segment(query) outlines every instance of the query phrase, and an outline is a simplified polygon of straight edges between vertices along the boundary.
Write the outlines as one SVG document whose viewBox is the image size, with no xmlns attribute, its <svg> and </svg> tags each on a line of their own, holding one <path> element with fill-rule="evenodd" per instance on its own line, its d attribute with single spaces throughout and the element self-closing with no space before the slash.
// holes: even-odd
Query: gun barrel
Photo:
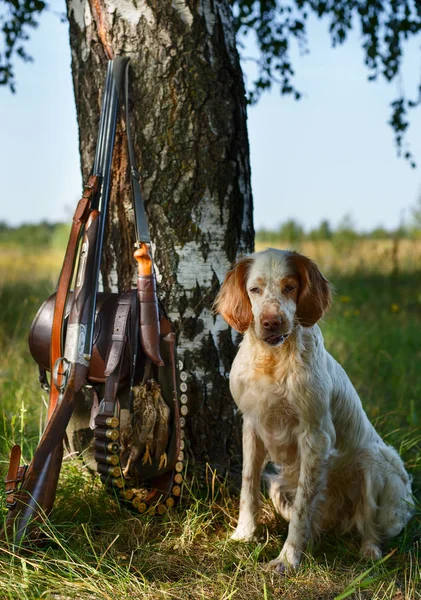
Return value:
<svg viewBox="0 0 421 600">
<path fill-rule="evenodd" d="M 99 129 L 93 168 L 93 173 L 97 175 L 100 171 L 99 165 L 101 165 L 103 161 L 104 147 L 104 143 L 105 123 L 108 115 L 109 109 L 108 107 L 110 98 L 110 90 L 112 78 L 111 77 L 111 61 L 109 61 L 107 67 L 107 71 L 102 102 L 102 108 L 100 118 Z"/>
<path fill-rule="evenodd" d="M 97 207 L 101 215 L 95 253 L 95 262 L 94 271 L 96 275 L 92 281 L 93 303 L 88 321 L 83 353 L 86 360 L 90 360 L 92 352 L 94 331 L 94 324 L 96 305 L 96 296 L 98 291 L 99 275 L 103 244 L 105 225 L 108 208 L 109 192 L 113 152 L 117 119 L 118 101 L 118 96 L 115 82 L 112 72 L 112 67 L 109 63 L 109 69 L 107 72 L 107 80 L 111 80 L 106 88 L 107 92 L 106 104 L 107 112 L 104 122 L 103 138 L 101 138 L 103 145 L 103 152 L 100 157 L 100 161 L 97 167 L 102 179 L 101 189 L 98 198 L 98 203 Z"/>
</svg>

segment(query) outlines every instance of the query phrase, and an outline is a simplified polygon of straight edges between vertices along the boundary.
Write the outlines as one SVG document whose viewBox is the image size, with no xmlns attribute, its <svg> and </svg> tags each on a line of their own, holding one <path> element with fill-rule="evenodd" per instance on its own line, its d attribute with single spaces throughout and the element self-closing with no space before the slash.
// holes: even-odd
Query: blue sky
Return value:
<svg viewBox="0 0 421 600">
<path fill-rule="evenodd" d="M 345 214 L 350 214 L 359 229 L 369 229 L 381 224 L 389 228 L 395 227 L 408 216 L 421 193 L 421 109 L 412 114 L 408 142 L 420 166 L 414 170 L 402 159 L 397 158 L 391 129 L 387 124 L 390 114 L 389 104 L 397 95 L 396 84 L 368 83 L 357 35 L 342 47 L 331 50 L 326 24 L 313 19 L 309 28 L 310 54 L 295 59 L 297 86 L 306 93 L 301 101 L 283 98 L 275 91 L 262 97 L 257 106 L 249 108 L 248 126 L 250 139 L 255 227 L 273 227 L 289 218 L 295 218 L 309 229 L 327 217 L 335 226 Z M 0 212 L 0 219 L 14 225 L 23 222 L 69 220 L 81 192 L 76 118 L 71 77 L 67 24 L 61 23 L 57 13 L 43 15 L 39 29 L 32 34 L 28 49 L 36 61 L 32 64 L 16 63 L 17 92 L 14 96 L 5 88 L 0 88 L 2 115 L 0 122 L 0 159 L 3 190 Z M 402 81 L 409 95 L 413 95 L 421 69 L 420 38 L 409 45 L 406 52 Z M 245 64 L 246 76 L 252 77 L 252 66 Z"/>
</svg>

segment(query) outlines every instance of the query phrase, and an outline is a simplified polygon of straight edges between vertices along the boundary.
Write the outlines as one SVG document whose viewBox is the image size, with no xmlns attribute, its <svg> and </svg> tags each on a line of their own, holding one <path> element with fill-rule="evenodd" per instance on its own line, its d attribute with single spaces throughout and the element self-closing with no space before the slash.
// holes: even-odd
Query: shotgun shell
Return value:
<svg viewBox="0 0 421 600">
<path fill-rule="evenodd" d="M 174 498 L 170 497 L 166 499 L 166 505 L 168 508 L 172 508 L 175 504 L 175 502 Z"/>
<path fill-rule="evenodd" d="M 184 382 L 187 380 L 188 376 L 187 372 L 183 371 L 181 371 L 180 374 L 180 379 L 183 383 Z"/>
<path fill-rule="evenodd" d="M 109 466 L 108 469 L 109 474 L 114 477 L 121 477 L 122 474 L 119 466 Z"/>
<path fill-rule="evenodd" d="M 180 496 L 181 492 L 181 487 L 177 485 L 175 486 L 173 486 L 172 491 L 173 495 L 176 496 Z"/>
<path fill-rule="evenodd" d="M 183 464 L 180 460 L 180 462 L 177 462 L 175 466 L 175 470 L 178 472 L 181 472 L 183 469 Z"/>
<path fill-rule="evenodd" d="M 106 463 L 115 466 L 119 464 L 119 456 L 116 454 L 104 454 L 96 451 L 95 455 L 95 459 L 97 463 Z"/>
<path fill-rule="evenodd" d="M 97 467 L 98 471 L 99 472 L 105 475 L 108 475 L 112 477 L 116 477 L 117 478 L 121 476 L 121 470 L 119 466 L 109 466 L 105 464 L 98 463 Z"/>
<path fill-rule="evenodd" d="M 109 452 L 115 454 L 119 452 L 119 444 L 115 442 L 108 442 L 105 440 L 95 440 L 95 450 L 103 454 L 105 454 Z"/>
<path fill-rule="evenodd" d="M 140 512 L 142 513 L 145 512 L 145 511 L 147 507 L 146 503 L 142 501 L 142 499 L 137 496 L 135 496 L 132 501 L 133 506 Z"/>
<path fill-rule="evenodd" d="M 183 404 L 180 409 L 180 411 L 181 415 L 186 416 L 188 413 L 188 407 L 184 404 Z"/>
<path fill-rule="evenodd" d="M 176 473 L 176 476 L 175 474 L 174 479 L 175 483 L 180 484 L 182 483 L 183 479 L 181 473 Z"/>
<path fill-rule="evenodd" d="M 178 456 L 178 461 L 183 461 L 184 459 L 184 454 L 181 450 Z M 117 463 L 112 463 L 115 464 Z"/>
<path fill-rule="evenodd" d="M 159 515 L 164 515 L 167 511 L 167 507 L 163 504 L 159 504 L 156 508 L 157 511 Z"/>
<path fill-rule="evenodd" d="M 120 494 L 127 500 L 132 500 L 134 495 L 134 493 L 132 488 L 129 488 L 125 490 Z"/>
<path fill-rule="evenodd" d="M 180 389 L 182 393 L 185 393 L 186 392 L 188 388 L 187 384 L 183 381 L 180 385 Z"/>
<path fill-rule="evenodd" d="M 108 416 L 100 414 L 95 418 L 95 425 L 101 427 L 106 427 L 117 428 L 119 425 L 119 421 L 118 417 L 114 416 Z"/>
<path fill-rule="evenodd" d="M 95 428 L 95 436 L 101 439 L 103 438 L 115 441 L 120 438 L 119 437 L 119 433 L 118 429 L 107 429 Z"/>
<path fill-rule="evenodd" d="M 103 474 L 102 473 L 101 478 L 102 483 L 107 484 L 105 485 L 116 487 L 121 489 L 125 486 L 123 479 L 119 478 L 114 478 Z"/>
</svg>

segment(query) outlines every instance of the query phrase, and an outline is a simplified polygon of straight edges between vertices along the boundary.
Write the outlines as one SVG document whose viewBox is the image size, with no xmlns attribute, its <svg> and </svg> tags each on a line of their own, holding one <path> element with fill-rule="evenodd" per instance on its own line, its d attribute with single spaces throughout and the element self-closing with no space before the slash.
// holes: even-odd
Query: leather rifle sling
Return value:
<svg viewBox="0 0 421 600">
<path fill-rule="evenodd" d="M 4 481 L 5 483 L 6 505 L 7 508 L 12 508 L 15 504 L 14 494 L 17 490 L 17 486 L 23 479 L 26 468 L 26 466 L 20 466 L 21 450 L 20 445 L 14 445 L 11 451 L 8 472 Z"/>
<path fill-rule="evenodd" d="M 98 414 L 106 414 L 111 416 L 114 412 L 117 390 L 120 380 L 120 375 L 127 338 L 128 332 L 128 324 L 131 313 L 135 313 L 135 298 L 133 293 L 125 292 L 119 297 L 115 315 L 113 329 L 107 358 L 105 371 L 106 379 L 104 394 L 104 398 L 100 405 Z"/>
<path fill-rule="evenodd" d="M 51 373 L 53 373 L 53 368 L 57 360 L 62 357 L 62 326 L 66 301 L 72 277 L 75 258 L 80 232 L 83 225 L 87 220 L 89 215 L 92 198 L 98 190 L 99 180 L 98 176 L 91 175 L 84 187 L 83 193 L 74 213 L 70 235 L 57 288 L 52 328 L 50 352 L 50 361 Z M 57 373 L 57 382 L 51 381 L 50 387 L 49 402 L 47 417 L 47 423 L 50 418 L 57 404 L 59 395 L 59 391 L 57 387 L 60 383 L 60 373 Z"/>
</svg>

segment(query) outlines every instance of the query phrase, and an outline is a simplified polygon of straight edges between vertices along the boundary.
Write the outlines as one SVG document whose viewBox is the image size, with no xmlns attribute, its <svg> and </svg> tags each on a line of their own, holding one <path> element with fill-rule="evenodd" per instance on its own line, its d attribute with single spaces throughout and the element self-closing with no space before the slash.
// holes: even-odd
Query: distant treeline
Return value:
<svg viewBox="0 0 421 600">
<path fill-rule="evenodd" d="M 349 216 L 344 217 L 335 229 L 328 220 L 322 220 L 319 226 L 308 230 L 296 220 L 290 219 L 282 223 L 275 229 L 260 228 L 256 232 L 256 241 L 260 243 L 274 244 L 280 241 L 296 244 L 303 241 L 311 241 L 326 240 L 346 242 L 367 239 L 421 239 L 421 211 L 418 219 L 414 211 L 412 222 L 407 225 L 402 225 L 393 230 L 388 230 L 382 227 L 377 227 L 369 231 L 362 232 L 357 230 Z M 35 248 L 56 247 L 64 247 L 67 241 L 71 225 L 67 223 L 52 223 L 45 221 L 35 224 L 23 224 L 15 227 L 9 226 L 5 221 L 0 221 L 0 244 Z"/>
<path fill-rule="evenodd" d="M 296 244 L 303 241 L 317 241 L 321 240 L 342 241 L 350 242 L 358 240 L 369 239 L 417 239 L 421 238 L 421 214 L 418 222 L 414 210 L 413 218 L 409 224 L 403 224 L 392 230 L 385 229 L 384 227 L 377 227 L 369 231 L 360 232 L 356 229 L 350 216 L 345 216 L 335 229 L 328 220 L 322 220 L 317 227 L 307 230 L 296 220 L 290 219 L 282 223 L 275 229 L 260 228 L 256 232 L 256 242 L 274 244 L 279 241 L 286 241 L 292 244 Z"/>
<path fill-rule="evenodd" d="M 37 224 L 24 224 L 14 227 L 10 226 L 3 221 L 0 221 L 0 244 L 35 248 L 56 247 L 62 247 L 66 244 L 70 229 L 70 224 L 64 223 L 51 223 L 44 221 Z"/>
</svg>

